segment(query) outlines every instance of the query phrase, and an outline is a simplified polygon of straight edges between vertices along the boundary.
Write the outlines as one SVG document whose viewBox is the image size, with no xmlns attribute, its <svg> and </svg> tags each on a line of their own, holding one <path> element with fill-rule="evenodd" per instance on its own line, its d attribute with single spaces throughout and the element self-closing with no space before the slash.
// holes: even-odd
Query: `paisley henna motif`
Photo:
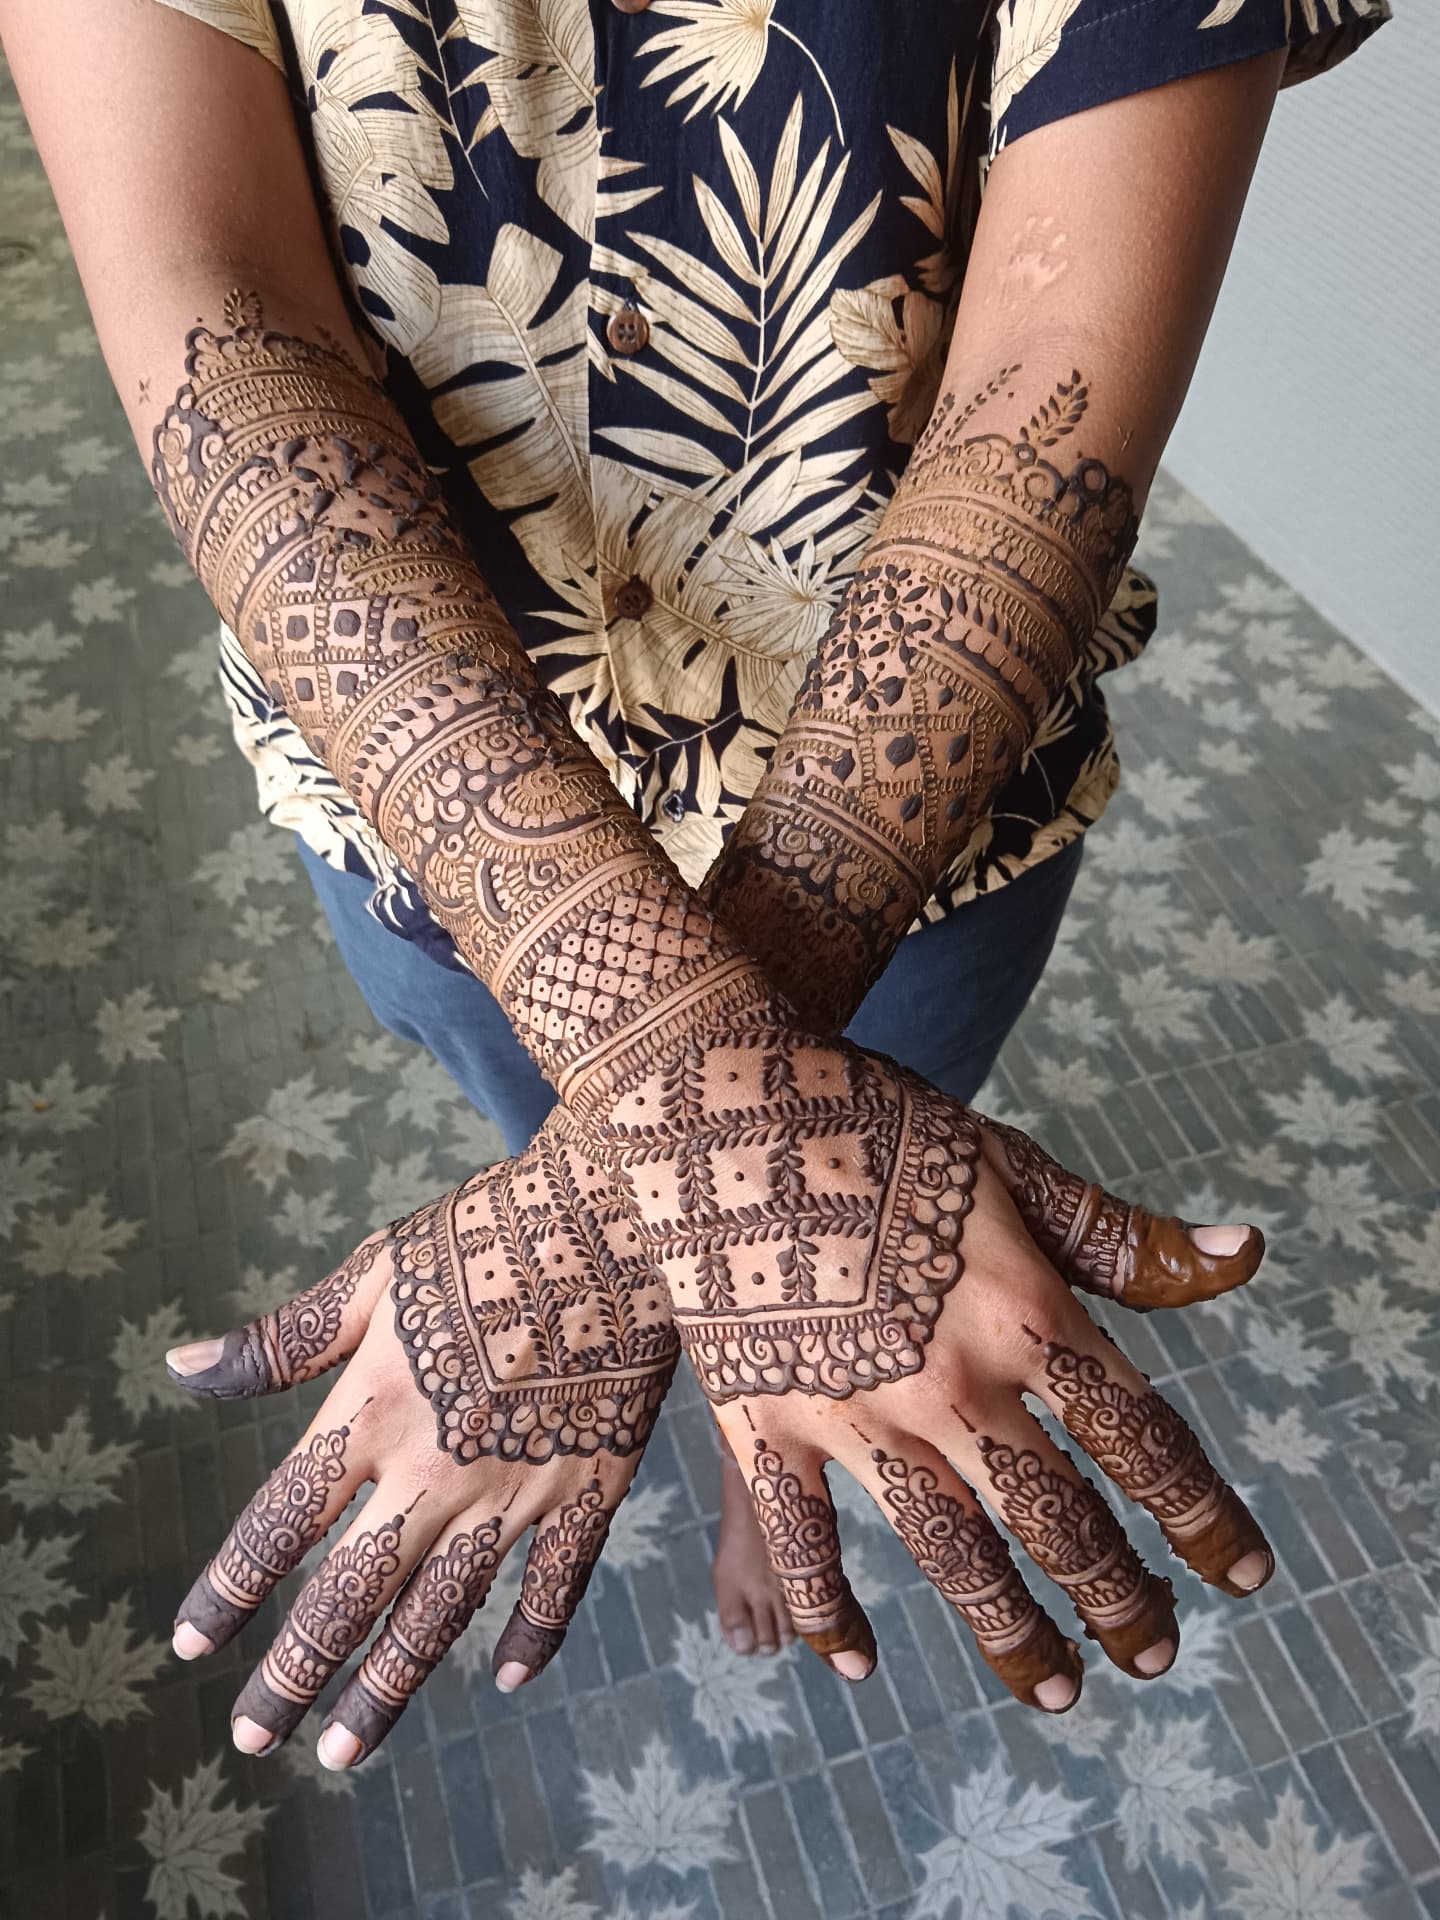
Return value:
<svg viewBox="0 0 1440 1920">
<path fill-rule="evenodd" d="M 843 1571 L 834 1509 L 826 1490 L 807 1492 L 799 1475 L 787 1468 L 780 1454 L 757 1437 L 749 1487 L 772 1567 L 784 1588 L 787 1606 L 797 1631 L 822 1656 L 849 1649 L 861 1651 L 872 1668 L 877 1654 L 870 1624 L 854 1598 Z"/>
<path fill-rule="evenodd" d="M 283 1739 L 301 1719 L 330 1678 L 365 1639 L 382 1605 L 386 1589 L 399 1568 L 404 1516 L 398 1514 L 382 1526 L 334 1549 L 300 1592 L 280 1632 L 235 1703 L 232 1719 L 244 1715 Z"/>
<path fill-rule="evenodd" d="M 553 1522 L 538 1529 L 528 1554 L 519 1600 L 493 1651 L 492 1666 L 495 1673 L 511 1661 L 528 1667 L 531 1678 L 543 1670 L 561 1646 L 573 1614 L 584 1595 L 604 1545 L 614 1511 L 607 1506 L 601 1482 L 595 1478 L 582 1491 L 577 1500 L 563 1507 Z"/>
<path fill-rule="evenodd" d="M 1065 1425 L 1121 1490 L 1154 1515 L 1175 1552 L 1201 1577 L 1239 1593 L 1226 1576 L 1235 1562 L 1255 1551 L 1270 1555 L 1263 1533 L 1237 1494 L 1223 1481 L 1184 1419 L 1153 1388 L 1137 1396 L 1108 1375 L 1104 1361 L 1050 1342 L 1043 1348 L 1046 1380 L 1061 1409 Z"/>
<path fill-rule="evenodd" d="M 882 1501 L 898 1534 L 923 1574 L 965 1619 L 987 1664 L 1020 1698 L 1031 1698 L 1035 1685 L 1056 1674 L 1067 1673 L 1078 1680 L 1081 1670 L 1073 1642 L 1067 1642 L 1030 1594 L 998 1532 L 977 1505 L 968 1509 L 940 1488 L 935 1473 L 876 1447 L 871 1456 L 880 1476 Z"/>
<path fill-rule="evenodd" d="M 308 1446 L 294 1452 L 274 1470 L 256 1498 L 244 1509 L 213 1560 L 197 1580 L 176 1614 L 177 1623 L 188 1622 L 217 1646 L 230 1638 L 281 1579 L 295 1568 L 326 1530 L 336 1502 L 335 1491 L 344 1479 L 348 1425 L 313 1437 Z"/>
<path fill-rule="evenodd" d="M 325 1723 L 337 1721 L 361 1741 L 362 1754 L 370 1752 L 384 1739 L 422 1684 L 435 1669 L 486 1598 L 498 1565 L 502 1519 L 498 1515 L 457 1536 L 418 1569 L 395 1601 L 387 1621 Z"/>
</svg>

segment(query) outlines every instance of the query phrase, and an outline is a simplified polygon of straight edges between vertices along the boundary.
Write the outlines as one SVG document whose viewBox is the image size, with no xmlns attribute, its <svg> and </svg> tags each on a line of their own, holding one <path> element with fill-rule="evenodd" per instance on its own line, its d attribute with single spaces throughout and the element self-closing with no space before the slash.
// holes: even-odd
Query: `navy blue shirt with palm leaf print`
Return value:
<svg viewBox="0 0 1440 1920">
<path fill-rule="evenodd" d="M 847 0 L 249 0 L 163 0 L 248 43 L 288 74 L 344 276 L 376 342 L 377 366 L 443 484 L 498 600 L 578 729 L 689 880 L 701 878 L 754 790 L 807 664 L 934 402 L 987 158 L 1034 128 L 1123 95 L 1289 45 L 1288 80 L 1334 65 L 1388 16 L 1384 0 Z M 1076 675 L 1016 774 L 925 910 L 934 919 L 1033 866 L 1084 832 L 1114 792 L 1119 767 L 1098 676 L 1137 654 L 1156 624 L 1152 584 L 1129 570 Z M 403 871 L 268 695 L 231 635 L 222 635 L 222 671 L 238 740 L 256 768 L 262 807 L 332 863 L 371 878 L 377 917 L 448 965 L 462 965 Z"/>
</svg>

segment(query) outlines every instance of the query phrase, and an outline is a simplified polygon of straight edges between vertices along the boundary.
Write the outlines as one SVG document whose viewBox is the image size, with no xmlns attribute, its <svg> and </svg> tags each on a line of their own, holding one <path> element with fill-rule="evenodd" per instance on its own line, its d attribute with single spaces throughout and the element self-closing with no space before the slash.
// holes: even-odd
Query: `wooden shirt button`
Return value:
<svg viewBox="0 0 1440 1920">
<path fill-rule="evenodd" d="M 606 326 L 606 336 L 612 350 L 623 355 L 632 355 L 644 349 L 650 337 L 648 322 L 640 311 L 632 306 L 625 306 L 612 313 Z"/>
<path fill-rule="evenodd" d="M 648 585 L 637 576 L 633 576 L 617 589 L 614 603 L 617 616 L 626 619 L 641 619 L 653 603 L 653 594 Z"/>
</svg>

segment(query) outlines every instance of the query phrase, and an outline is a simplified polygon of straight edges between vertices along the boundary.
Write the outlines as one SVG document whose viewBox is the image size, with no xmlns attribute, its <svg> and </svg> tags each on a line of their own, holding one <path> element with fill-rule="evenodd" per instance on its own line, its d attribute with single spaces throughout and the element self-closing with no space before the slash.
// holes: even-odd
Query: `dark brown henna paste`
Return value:
<svg viewBox="0 0 1440 1920">
<path fill-rule="evenodd" d="M 340 1504 L 335 1494 L 345 1477 L 345 1450 L 350 1430 L 347 1426 L 314 1437 L 306 1448 L 295 1450 L 271 1475 L 253 1501 L 244 1509 L 213 1560 L 199 1577 L 177 1612 L 176 1623 L 187 1622 L 218 1646 L 232 1637 L 284 1576 L 293 1571 L 324 1533 Z"/>
<path fill-rule="evenodd" d="M 941 1489 L 930 1468 L 911 1464 L 876 1447 L 871 1454 L 882 1483 L 882 1498 L 896 1531 L 922 1573 L 964 1618 L 986 1663 L 1018 1698 L 1034 1704 L 1034 1687 L 1055 1674 L 1069 1674 L 1079 1686 L 1083 1671 L 1074 1642 L 1067 1640 L 1030 1594 L 997 1530 L 978 1506 L 970 1510 Z"/>
<path fill-rule="evenodd" d="M 323 1372 L 349 1354 L 335 1348 L 345 1309 L 387 1248 L 386 1240 L 372 1237 L 355 1250 L 342 1265 L 292 1301 L 224 1337 L 221 1356 L 208 1370 L 187 1376 L 167 1367 L 171 1379 L 188 1391 L 214 1399 L 248 1398 L 286 1390 Z"/>
<path fill-rule="evenodd" d="M 601 1128 L 606 1156 L 633 1192 L 650 1191 L 640 1238 L 648 1257 L 665 1270 L 679 1334 L 707 1394 L 718 1403 L 746 1394 L 800 1390 L 838 1398 L 917 1371 L 945 1296 L 962 1274 L 961 1233 L 973 1196 L 979 1133 L 963 1111 L 888 1063 L 763 1028 L 733 1036 L 693 1037 L 675 1067 L 647 1081 L 629 1111 L 652 1110 L 656 1119 Z"/>
<path fill-rule="evenodd" d="M 360 1740 L 362 1758 L 384 1739 L 414 1696 L 485 1601 L 498 1566 L 502 1519 L 498 1515 L 469 1531 L 457 1535 L 418 1569 L 397 1598 L 383 1628 L 324 1724 L 338 1723 Z"/>
<path fill-rule="evenodd" d="M 762 783 L 717 865 L 709 896 L 809 1024 L 831 1033 L 843 1029 L 952 861 L 965 846 L 1092 640 L 1136 537 L 1134 503 L 1129 485 L 1083 454 L 1057 464 L 1056 448 L 1082 423 L 1089 395 L 1080 373 L 1060 382 L 1016 435 L 973 432 L 977 413 L 1015 400 L 1013 366 L 962 407 L 951 394 L 941 401 L 823 640 Z"/>
<path fill-rule="evenodd" d="M 1161 1217 L 1127 1203 L 1059 1165 L 1023 1132 L 986 1118 L 983 1130 L 999 1144 L 1010 1173 L 1006 1183 L 1027 1228 L 1065 1280 L 1090 1292 L 1117 1299 L 1131 1307 L 1176 1307 L 1211 1298 L 1247 1282 L 1256 1273 L 1264 1252 L 1264 1236 L 1253 1226 L 1238 1253 L 1222 1256 L 1204 1253 L 1190 1238 L 1187 1223 L 1175 1217 Z"/>
<path fill-rule="evenodd" d="M 841 1651 L 858 1651 L 872 1670 L 876 1660 L 876 1645 L 869 1621 L 855 1599 L 843 1571 L 835 1512 L 827 1491 L 807 1492 L 799 1476 L 787 1468 L 781 1456 L 757 1437 L 749 1489 L 772 1566 L 784 1590 L 787 1606 L 798 1633 L 815 1652 L 826 1658 Z"/>
<path fill-rule="evenodd" d="M 418 1211 L 395 1228 L 395 1330 L 408 1355 L 415 1381 L 435 1409 L 439 1444 L 461 1463 L 488 1455 L 540 1463 L 557 1454 L 633 1453 L 644 1446 L 673 1373 L 679 1348 L 663 1282 L 645 1253 L 625 1206 L 564 1110 L 555 1114 L 527 1153 Z"/>
<path fill-rule="evenodd" d="M 384 1601 L 387 1586 L 399 1569 L 405 1515 L 395 1515 L 389 1522 L 333 1549 L 298 1595 L 277 1638 L 235 1702 L 231 1720 L 246 1716 L 283 1740 L 301 1720 L 330 1678 L 365 1640 Z"/>
<path fill-rule="evenodd" d="M 571 1620 L 589 1584 L 611 1524 L 613 1509 L 606 1506 L 602 1483 L 596 1478 L 583 1490 L 576 1501 L 563 1507 L 553 1523 L 538 1529 L 527 1556 L 520 1599 L 498 1639 L 491 1659 L 494 1673 L 511 1661 L 528 1667 L 530 1679 L 539 1674 L 559 1650 Z"/>
<path fill-rule="evenodd" d="M 977 1444 L 1001 1518 L 1042 1570 L 1069 1594 L 1084 1623 L 1087 1636 L 1096 1639 L 1114 1662 L 1138 1677 L 1134 1658 L 1161 1640 L 1178 1638 L 1170 1582 L 1147 1571 L 1100 1494 L 1080 1476 L 1053 1466 L 1035 1449 L 1013 1447 L 988 1436 L 979 1436 Z"/>
<path fill-rule="evenodd" d="M 1242 1557 L 1258 1550 L 1274 1566 L 1266 1538 L 1239 1496 L 1223 1481 L 1182 1416 L 1152 1388 L 1136 1396 L 1110 1377 L 1102 1360 L 1050 1342 L 1043 1348 L 1047 1385 L 1059 1404 L 1066 1427 L 1121 1490 L 1156 1517 L 1175 1553 L 1201 1577 L 1235 1594 L 1254 1590 L 1234 1587 L 1227 1572 Z"/>
<path fill-rule="evenodd" d="M 495 602 L 402 420 L 380 386 L 328 346 L 263 329 L 257 304 L 242 296 L 227 303 L 228 334 L 197 327 L 186 340 L 185 381 L 156 433 L 151 477 L 179 540 L 266 686 L 415 880 L 433 914 L 493 991 L 546 1074 L 567 1095 L 598 1074 L 597 1099 L 610 1056 L 648 1046 L 659 1055 L 703 1005 L 713 1017 L 774 1001 L 764 977 L 665 860 L 652 837 L 572 731 Z"/>
</svg>

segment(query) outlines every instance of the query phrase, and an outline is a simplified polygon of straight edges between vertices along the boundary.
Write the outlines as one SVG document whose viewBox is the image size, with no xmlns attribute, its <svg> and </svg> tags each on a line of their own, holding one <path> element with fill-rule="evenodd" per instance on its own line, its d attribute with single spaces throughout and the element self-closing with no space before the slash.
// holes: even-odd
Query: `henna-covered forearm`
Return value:
<svg viewBox="0 0 1440 1920">
<path fill-rule="evenodd" d="M 809 1025 L 822 1032 L 843 1030 L 929 897 L 940 875 L 982 821 L 1083 654 L 1118 582 L 1137 533 L 1132 488 L 1075 444 L 1090 398 L 1079 371 L 1058 382 L 1018 427 L 983 430 L 988 419 L 1013 420 L 1024 377 L 1019 366 L 1005 368 L 963 404 L 954 391 L 944 394 L 819 650 L 764 778 L 710 878 L 709 897 Z"/>
<path fill-rule="evenodd" d="M 572 730 L 499 609 L 400 416 L 377 383 L 329 344 L 265 329 L 254 297 L 235 294 L 226 303 L 227 332 L 197 326 L 187 338 L 184 381 L 155 434 L 151 478 L 188 558 L 267 686 L 410 874 L 434 915 L 495 995 L 546 1075 L 570 1098 L 586 1080 L 603 1100 L 607 1067 L 644 1037 L 653 1048 L 704 1013 L 718 1020 L 773 1000 L 760 970 L 683 881 Z"/>
</svg>

